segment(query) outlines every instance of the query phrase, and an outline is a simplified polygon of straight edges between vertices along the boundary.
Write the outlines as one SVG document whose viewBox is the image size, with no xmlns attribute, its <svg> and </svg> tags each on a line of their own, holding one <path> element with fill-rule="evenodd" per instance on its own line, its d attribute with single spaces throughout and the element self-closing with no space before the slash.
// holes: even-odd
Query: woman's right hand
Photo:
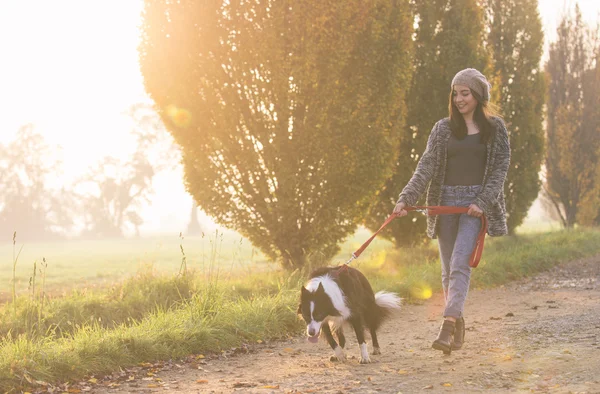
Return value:
<svg viewBox="0 0 600 394">
<path fill-rule="evenodd" d="M 403 202 L 398 202 L 395 207 L 393 211 L 393 214 L 395 214 L 399 216 L 400 217 L 406 216 L 408 212 L 405 210 L 406 204 Z"/>
</svg>

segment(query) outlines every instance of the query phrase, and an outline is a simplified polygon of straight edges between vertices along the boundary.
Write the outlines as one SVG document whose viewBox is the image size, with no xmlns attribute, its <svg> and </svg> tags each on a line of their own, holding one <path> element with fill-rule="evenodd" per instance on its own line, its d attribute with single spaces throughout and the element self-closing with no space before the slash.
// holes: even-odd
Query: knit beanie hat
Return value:
<svg viewBox="0 0 600 394">
<path fill-rule="evenodd" d="M 463 85 L 468 87 L 481 96 L 484 101 L 490 101 L 490 92 L 491 86 L 484 75 L 476 69 L 472 68 L 468 68 L 461 71 L 456 74 L 452 81 L 452 87 L 456 85 Z"/>
</svg>

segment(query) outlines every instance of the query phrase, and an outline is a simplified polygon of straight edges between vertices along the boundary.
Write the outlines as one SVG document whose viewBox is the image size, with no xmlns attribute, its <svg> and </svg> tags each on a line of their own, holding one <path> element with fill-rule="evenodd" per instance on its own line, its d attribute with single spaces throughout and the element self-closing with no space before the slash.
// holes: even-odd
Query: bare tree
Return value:
<svg viewBox="0 0 600 394">
<path fill-rule="evenodd" d="M 33 125 L 26 125 L 19 129 L 14 140 L 5 146 L 0 143 L 0 239 L 10 239 L 14 231 L 18 232 L 20 240 L 33 240 L 56 239 L 65 234 L 73 223 L 73 195 L 70 190 L 53 188 L 49 185 L 49 181 L 59 173 L 61 165 L 60 161 L 52 155 L 52 150 L 41 135 L 35 132 Z"/>
</svg>

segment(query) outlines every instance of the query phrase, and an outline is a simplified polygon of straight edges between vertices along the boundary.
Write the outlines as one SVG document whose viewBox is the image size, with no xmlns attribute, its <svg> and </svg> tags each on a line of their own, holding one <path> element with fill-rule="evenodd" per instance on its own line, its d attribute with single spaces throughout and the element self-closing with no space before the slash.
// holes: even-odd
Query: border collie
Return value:
<svg viewBox="0 0 600 394">
<path fill-rule="evenodd" d="M 366 277 L 359 271 L 346 265 L 337 267 L 328 267 L 317 269 L 311 274 L 307 283 L 301 289 L 300 304 L 298 308 L 298 313 L 305 320 L 307 327 L 306 331 L 310 342 L 317 343 L 321 331 L 336 355 L 331 357 L 331 361 L 345 361 L 346 357 L 344 351 L 345 339 L 342 327 L 346 321 L 354 328 L 360 349 L 360 364 L 371 363 L 365 338 L 365 328 L 369 329 L 373 344 L 373 355 L 381 354 L 376 332 L 382 322 L 391 312 L 400 309 L 401 300 L 396 294 L 383 291 L 374 294 L 371 286 Z M 333 339 L 332 330 L 336 334 L 339 344 Z"/>
</svg>

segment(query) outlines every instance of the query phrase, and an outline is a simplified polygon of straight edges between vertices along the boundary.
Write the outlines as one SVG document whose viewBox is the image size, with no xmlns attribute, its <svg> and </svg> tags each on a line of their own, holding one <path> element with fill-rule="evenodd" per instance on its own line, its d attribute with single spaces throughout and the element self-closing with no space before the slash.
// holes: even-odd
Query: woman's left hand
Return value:
<svg viewBox="0 0 600 394">
<path fill-rule="evenodd" d="M 467 214 L 471 216 L 478 217 L 478 218 L 482 216 L 483 215 L 483 211 L 475 204 L 471 204 L 469 207 Z"/>
</svg>

